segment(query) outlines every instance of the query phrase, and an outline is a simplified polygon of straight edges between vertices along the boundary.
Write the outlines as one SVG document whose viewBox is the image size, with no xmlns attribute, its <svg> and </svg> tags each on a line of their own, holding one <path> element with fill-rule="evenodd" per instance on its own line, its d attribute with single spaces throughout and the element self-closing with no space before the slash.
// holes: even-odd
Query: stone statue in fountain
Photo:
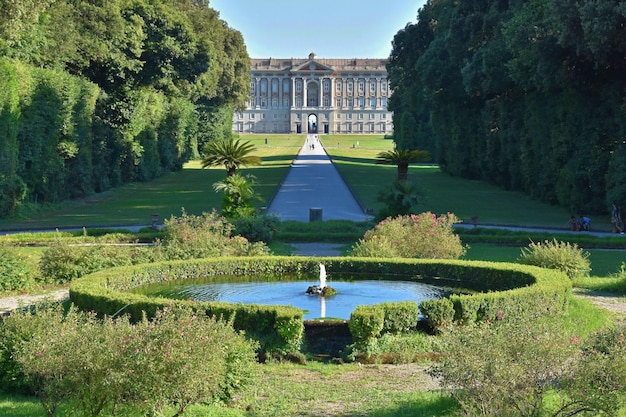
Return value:
<svg viewBox="0 0 626 417">
<path fill-rule="evenodd" d="M 331 287 L 326 284 L 326 270 L 324 265 L 320 263 L 320 273 L 319 275 L 320 281 L 319 285 L 309 286 L 307 290 L 306 289 L 306 294 L 313 295 L 318 295 L 324 297 L 334 295 L 338 292 Z"/>
</svg>

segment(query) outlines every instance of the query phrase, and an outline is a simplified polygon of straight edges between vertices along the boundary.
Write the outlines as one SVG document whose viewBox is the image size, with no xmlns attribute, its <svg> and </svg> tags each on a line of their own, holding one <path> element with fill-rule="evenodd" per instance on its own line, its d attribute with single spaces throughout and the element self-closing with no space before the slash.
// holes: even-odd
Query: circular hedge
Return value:
<svg viewBox="0 0 626 417">
<path fill-rule="evenodd" d="M 70 298 L 77 307 L 104 315 L 129 314 L 136 320 L 144 314 L 151 316 L 159 309 L 174 303 L 189 305 L 208 314 L 230 320 L 236 328 L 259 340 L 265 349 L 295 350 L 299 347 L 303 330 L 303 311 L 294 307 L 233 304 L 218 302 L 200 302 L 150 297 L 129 292 L 129 290 L 148 284 L 174 280 L 231 276 L 251 276 L 271 273 L 290 276 L 296 279 L 317 273 L 319 262 L 334 274 L 359 274 L 367 280 L 377 276 L 386 279 L 416 280 L 472 289 L 473 295 L 455 295 L 448 298 L 423 302 L 420 306 L 422 313 L 435 329 L 454 321 L 466 322 L 493 318 L 499 314 L 526 316 L 561 313 L 565 309 L 572 288 L 570 280 L 561 272 L 519 264 L 454 260 L 386 259 L 343 257 L 296 257 L 264 256 L 260 257 L 229 257 L 155 263 L 108 269 L 88 275 L 73 282 L 70 287 Z"/>
</svg>

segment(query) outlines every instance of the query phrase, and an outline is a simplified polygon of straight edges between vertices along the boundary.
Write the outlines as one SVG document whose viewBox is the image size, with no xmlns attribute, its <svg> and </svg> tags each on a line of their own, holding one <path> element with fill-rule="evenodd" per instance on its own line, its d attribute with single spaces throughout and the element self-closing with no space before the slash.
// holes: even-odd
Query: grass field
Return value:
<svg viewBox="0 0 626 417">
<path fill-rule="evenodd" d="M 70 226 L 148 224 L 152 213 L 158 213 L 161 219 L 180 214 L 182 207 L 189 213 L 197 214 L 221 207 L 221 195 L 213 191 L 212 184 L 223 179 L 226 172 L 221 168 L 202 169 L 199 161 L 188 162 L 182 171 L 171 173 L 148 183 L 133 183 L 79 200 L 65 203 L 28 218 L 0 220 L 0 230 L 44 227 L 66 227 Z M 467 221 L 473 217 L 479 217 L 479 223 L 566 228 L 569 214 L 566 210 L 536 201 L 520 193 L 507 191 L 482 182 L 451 177 L 432 165 L 417 165 L 410 168 L 409 179 L 417 183 L 422 195 L 418 210 L 440 213 L 450 212 Z M 327 150 L 344 178 L 364 206 L 376 210 L 383 204 L 377 201 L 379 191 L 393 182 L 396 175 L 396 166 L 375 165 L 375 157 L 379 152 L 393 148 L 393 142 L 380 136 L 347 136 L 320 136 Z M 263 158 L 263 166 L 241 169 L 243 175 L 251 174 L 257 178 L 256 191 L 266 200 L 258 206 L 268 205 L 304 141 L 304 135 L 243 135 L 240 139 L 250 141 L 257 146 L 257 154 Z M 609 230 L 609 222 L 593 222 L 594 230 Z"/>
</svg>

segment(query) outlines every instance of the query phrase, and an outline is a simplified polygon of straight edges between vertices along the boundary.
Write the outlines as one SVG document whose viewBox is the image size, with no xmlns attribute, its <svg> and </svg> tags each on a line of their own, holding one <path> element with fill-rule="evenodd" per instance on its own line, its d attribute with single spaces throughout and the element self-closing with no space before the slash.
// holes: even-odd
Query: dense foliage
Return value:
<svg viewBox="0 0 626 417">
<path fill-rule="evenodd" d="M 531 242 L 527 248 L 522 248 L 522 252 L 520 258 L 521 262 L 530 265 L 559 270 L 565 273 L 569 278 L 573 279 L 588 276 L 591 270 L 589 257 L 589 253 L 578 247 L 578 245 L 560 241 L 554 239 L 551 241 L 535 242 Z"/>
<path fill-rule="evenodd" d="M 30 266 L 22 256 L 10 246 L 0 245 L 0 292 L 18 290 L 27 288 L 33 284 L 33 279 L 34 271 L 31 270 Z"/>
<path fill-rule="evenodd" d="M 88 244 L 65 241 L 60 238 L 43 252 L 39 265 L 40 277 L 43 283 L 64 284 L 90 273 L 108 268 L 169 260 L 227 256 L 247 256 L 269 254 L 269 249 L 265 243 L 257 240 L 251 243 L 245 237 L 234 234 L 235 226 L 215 212 L 198 215 L 189 215 L 183 210 L 181 217 L 172 216 L 164 222 L 164 237 L 152 246 L 97 243 Z M 7 285 L 15 281 L 23 274 L 23 269 L 15 268 L 13 273 L 13 280 L 7 280 Z M 262 230 L 262 224 L 256 227 L 250 226 L 246 232 L 253 234 Z M 3 256 L 2 247 L 0 247 L 0 260 Z M 22 289 L 24 285 L 9 289 Z"/>
<path fill-rule="evenodd" d="M 0 328 L 3 339 L 11 344 L 1 344 L 2 374 L 10 369 L 15 377 L 2 388 L 9 389 L 21 388 L 25 384 L 39 397 L 48 415 L 53 416 L 59 402 L 69 401 L 78 415 L 94 417 L 130 405 L 152 415 L 168 415 L 160 413 L 167 406 L 172 406 L 176 413 L 170 415 L 181 415 L 188 406 L 199 402 L 230 401 L 233 394 L 251 382 L 256 361 L 255 344 L 233 330 L 229 323 L 197 314 L 190 309 L 164 308 L 151 320 L 145 318 L 138 322 L 130 322 L 127 316 L 99 319 L 95 314 L 78 312 L 72 308 L 67 314 L 58 308 L 40 309 L 34 314 L 30 312 L 18 312 L 5 319 Z"/>
<path fill-rule="evenodd" d="M 92 0 L 65 0 L 10 2 L 0 3 L 0 150 L 0 216 L 12 215 L 21 204 L 55 202 L 103 191 L 128 181 L 149 180 L 169 171 L 180 169 L 185 161 L 197 155 L 206 142 L 229 135 L 233 108 L 242 108 L 249 86 L 249 60 L 241 34 L 229 27 L 205 1 L 185 0 L 116 0 L 104 2 Z"/>
<path fill-rule="evenodd" d="M 429 212 L 425 212 L 418 215 L 403 215 L 383 220 L 372 229 L 366 232 L 363 237 L 353 247 L 351 252 L 352 256 L 391 258 L 395 257 L 410 258 L 457 259 L 464 255 L 466 249 L 462 244 L 458 235 L 454 234 L 453 225 L 459 221 L 457 217 L 451 213 L 439 216 Z"/>
<path fill-rule="evenodd" d="M 443 387 L 448 388 L 463 410 L 463 415 L 480 416 L 532 416 L 617 415 L 623 403 L 623 381 L 626 374 L 624 363 L 624 325 L 600 330 L 581 346 L 581 335 L 563 328 L 558 321 L 530 321 L 503 315 L 496 322 L 467 326 L 453 327 L 444 332 L 441 339 L 441 358 L 431 367 L 431 373 L 440 378 Z"/>
<path fill-rule="evenodd" d="M 536 198 L 567 208 L 574 214 L 590 212 L 606 213 L 610 203 L 626 201 L 626 79 L 623 75 L 626 71 L 626 6 L 621 0 L 534 0 L 524 1 L 502 0 L 430 0 L 419 10 L 417 23 L 408 25 L 395 35 L 388 70 L 393 92 L 389 108 L 394 111 L 395 140 L 399 149 L 419 149 L 429 151 L 445 171 L 454 175 L 489 181 L 510 190 L 521 190 Z"/>
</svg>

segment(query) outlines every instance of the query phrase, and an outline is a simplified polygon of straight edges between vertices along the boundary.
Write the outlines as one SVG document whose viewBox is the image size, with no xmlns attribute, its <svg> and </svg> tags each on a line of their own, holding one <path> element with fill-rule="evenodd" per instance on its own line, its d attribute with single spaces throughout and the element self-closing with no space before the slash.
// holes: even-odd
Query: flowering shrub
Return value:
<svg viewBox="0 0 626 417">
<path fill-rule="evenodd" d="M 61 401 L 70 401 L 81 415 L 93 417 L 116 410 L 124 404 L 136 407 L 151 415 L 159 415 L 165 406 L 175 407 L 178 416 L 189 406 L 198 402 L 230 401 L 234 393 L 251 383 L 255 373 L 257 344 L 234 331 L 231 324 L 198 314 L 189 309 L 177 308 L 165 308 L 152 320 L 144 319 L 137 323 L 131 323 L 127 317 L 98 319 L 93 313 L 82 313 L 72 309 L 66 314 L 39 312 L 33 315 L 25 311 L 15 321 L 30 328 L 30 319 L 39 324 L 40 313 L 46 317 L 46 326 L 38 331 L 27 333 L 29 337 L 16 341 L 12 356 L 19 365 L 32 388 L 50 415 Z"/>
<path fill-rule="evenodd" d="M 576 244 L 572 244 L 568 242 L 561 242 L 554 239 L 553 241 L 533 242 L 526 248 L 522 248 L 521 261 L 523 263 L 550 269 L 556 269 L 562 271 L 571 279 L 588 275 L 591 270 L 590 266 L 589 253 L 579 248 Z"/>
<path fill-rule="evenodd" d="M 513 318 L 503 312 L 494 321 L 447 328 L 440 339 L 441 358 L 428 370 L 432 375 L 440 378 L 442 387 L 449 388 L 463 410 L 463 415 L 480 416 L 531 416 L 548 415 L 556 417 L 577 415 L 610 416 L 618 415 L 624 404 L 624 383 L 626 379 L 626 327 L 623 323 L 612 327 L 602 328 L 583 343 L 577 335 L 564 329 L 559 320 L 539 321 Z M 559 401 L 546 401 L 550 397 Z"/>
<path fill-rule="evenodd" d="M 165 226 L 165 241 L 157 243 L 157 250 L 161 252 L 164 259 L 170 260 L 179 259 L 189 259 L 222 256 L 251 256 L 267 254 L 269 250 L 263 242 L 251 243 L 245 238 L 240 236 L 232 236 L 234 227 L 229 221 L 215 212 L 207 213 L 200 215 L 189 215 L 183 210 L 181 217 L 172 217 L 164 222 Z"/>
<path fill-rule="evenodd" d="M 540 416 L 547 393 L 552 391 L 559 381 L 570 376 L 578 357 L 578 347 L 559 326 L 557 321 L 542 324 L 532 320 L 507 320 L 509 319 L 463 326 L 450 327 L 441 336 L 441 357 L 430 369 L 431 375 L 440 378 L 442 387 L 449 388 L 466 416 Z"/>
<path fill-rule="evenodd" d="M 466 251 L 459 238 L 453 231 L 453 224 L 460 221 L 454 214 L 449 213 L 438 217 L 429 211 L 424 213 L 387 218 L 376 225 L 374 229 L 367 231 L 364 236 L 352 249 L 351 255 L 361 257 L 385 257 L 457 259 L 464 255 Z"/>
</svg>

